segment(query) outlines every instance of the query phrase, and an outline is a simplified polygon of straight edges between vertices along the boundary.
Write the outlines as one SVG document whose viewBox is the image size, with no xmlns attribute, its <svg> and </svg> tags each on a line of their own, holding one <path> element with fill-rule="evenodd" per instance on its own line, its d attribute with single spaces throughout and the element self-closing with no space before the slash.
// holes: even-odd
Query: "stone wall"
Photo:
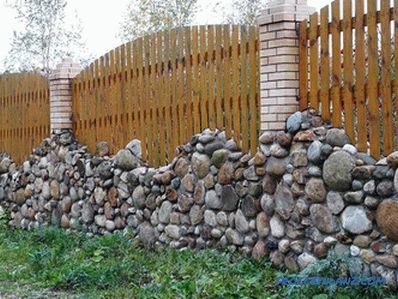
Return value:
<svg viewBox="0 0 398 299">
<path fill-rule="evenodd" d="M 70 133 L 65 132 L 45 140 L 22 166 L 18 166 L 9 158 L 4 155 L 0 157 L 0 204 L 11 213 L 10 225 L 30 230 L 46 223 L 93 234 L 107 234 L 117 230 L 128 230 L 148 246 L 169 246 L 175 248 L 198 248 L 213 247 L 235 251 L 258 258 L 268 255 L 274 265 L 297 271 L 325 256 L 331 251 L 338 255 L 351 255 L 357 260 L 358 270 L 365 274 L 383 275 L 392 287 L 397 287 L 398 225 L 398 171 L 398 151 L 378 162 L 365 153 L 359 153 L 342 130 L 330 128 L 312 111 L 294 113 L 287 121 L 286 131 L 266 132 L 260 136 L 260 148 L 254 157 L 241 153 L 233 140 L 227 140 L 224 132 L 205 130 L 202 134 L 194 136 L 189 143 L 177 149 L 178 156 L 169 165 L 156 169 L 148 167 L 140 159 L 140 141 L 134 140 L 114 157 L 109 157 L 107 143 L 97 144 L 97 156 L 90 155 L 84 146 L 79 145 Z"/>
</svg>

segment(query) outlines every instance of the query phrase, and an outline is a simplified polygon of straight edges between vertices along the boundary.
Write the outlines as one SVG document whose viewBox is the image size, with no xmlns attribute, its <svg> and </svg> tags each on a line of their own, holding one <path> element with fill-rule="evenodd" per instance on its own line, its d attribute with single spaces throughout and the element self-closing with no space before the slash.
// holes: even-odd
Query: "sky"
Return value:
<svg viewBox="0 0 398 299">
<path fill-rule="evenodd" d="M 82 23 L 83 29 L 82 35 L 89 51 L 94 57 L 98 57 L 121 44 L 117 35 L 127 4 L 130 0 L 68 0 L 67 13 L 69 17 L 69 21 L 73 21 L 72 17 L 76 11 Z M 15 13 L 8 5 L 17 1 L 24 1 L 22 0 L 0 0 L 0 71 L 3 64 L 4 59 L 8 53 L 13 31 L 18 29 L 18 23 L 15 19 Z M 194 22 L 197 24 L 215 24 L 221 22 L 221 12 L 213 12 L 210 8 L 214 0 L 199 0 L 200 12 Z M 319 9 L 324 6 L 329 4 L 332 0 L 308 0 L 308 4 Z M 229 7 L 232 0 L 222 0 L 224 7 Z"/>
</svg>

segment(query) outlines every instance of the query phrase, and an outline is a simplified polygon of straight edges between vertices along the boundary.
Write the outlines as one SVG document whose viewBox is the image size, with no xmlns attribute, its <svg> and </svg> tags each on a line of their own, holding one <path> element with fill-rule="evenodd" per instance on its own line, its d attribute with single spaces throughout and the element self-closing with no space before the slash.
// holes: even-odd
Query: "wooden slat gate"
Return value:
<svg viewBox="0 0 398 299">
<path fill-rule="evenodd" d="M 304 109 L 310 106 L 320 110 L 324 120 L 331 120 L 335 127 L 344 127 L 351 140 L 361 151 L 365 151 L 369 148 L 372 155 L 376 158 L 387 155 L 397 148 L 397 119 L 398 103 L 396 99 L 398 92 L 398 86 L 395 79 L 398 72 L 398 48 L 393 45 L 398 43 L 398 0 L 394 1 L 393 8 L 388 1 L 367 0 L 366 6 L 363 0 L 334 0 L 332 4 L 321 9 L 320 14 L 314 12 L 309 21 L 305 20 L 300 25 L 300 108 Z M 343 13 L 341 17 L 341 4 Z"/>
<path fill-rule="evenodd" d="M 116 48 L 97 60 L 79 74 L 73 81 L 73 113 L 74 131 L 80 143 L 87 144 L 90 151 L 95 151 L 95 144 L 100 141 L 107 141 L 114 153 L 132 139 L 137 138 L 142 141 L 143 159 L 156 166 L 170 162 L 174 156 L 176 147 L 187 142 L 192 135 L 206 128 L 226 130 L 228 137 L 234 137 L 244 151 L 256 152 L 259 126 L 259 81 L 258 66 L 259 56 L 257 27 L 221 25 L 213 26 L 196 26 L 158 33 L 138 39 Z"/>
</svg>

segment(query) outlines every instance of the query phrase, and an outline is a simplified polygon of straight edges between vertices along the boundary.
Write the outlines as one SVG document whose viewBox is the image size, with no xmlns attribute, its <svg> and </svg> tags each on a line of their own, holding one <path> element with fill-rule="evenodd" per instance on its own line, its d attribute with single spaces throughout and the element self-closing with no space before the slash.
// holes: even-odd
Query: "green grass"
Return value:
<svg viewBox="0 0 398 299">
<path fill-rule="evenodd" d="M 355 295 L 364 298 L 374 298 L 380 294 L 385 298 L 390 294 L 379 288 L 376 292 L 357 288 L 347 288 L 330 296 L 330 290 L 308 288 L 302 290 L 275 286 L 275 279 L 277 275 L 283 274 L 274 269 L 266 260 L 258 262 L 249 258 L 244 258 L 236 254 L 207 250 L 197 252 L 188 250 L 182 251 L 168 249 L 158 250 L 147 250 L 139 244 L 120 234 L 91 238 L 79 233 L 72 233 L 52 228 L 45 228 L 33 231 L 12 230 L 4 225 L 0 225 L 0 298 L 75 298 L 285 298 L 329 298 L 334 298 L 336 294 L 345 299 Z M 315 269 L 321 269 L 323 275 L 328 264 L 323 264 Z"/>
</svg>

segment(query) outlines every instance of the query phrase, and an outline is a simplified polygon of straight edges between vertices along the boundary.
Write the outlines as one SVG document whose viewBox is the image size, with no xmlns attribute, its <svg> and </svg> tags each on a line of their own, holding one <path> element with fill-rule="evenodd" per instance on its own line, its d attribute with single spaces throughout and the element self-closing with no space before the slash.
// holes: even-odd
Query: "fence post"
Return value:
<svg viewBox="0 0 398 299">
<path fill-rule="evenodd" d="M 257 18 L 260 34 L 260 113 L 261 130 L 279 130 L 284 129 L 287 117 L 299 109 L 298 97 L 299 93 L 299 43 L 298 28 L 300 21 L 308 18 L 313 9 L 307 6 L 307 0 L 270 0 L 266 9 L 261 12 Z"/>
<path fill-rule="evenodd" d="M 74 63 L 71 58 L 64 58 L 62 61 L 51 74 L 49 78 L 50 100 L 50 128 L 51 134 L 57 134 L 65 130 L 72 130 L 72 79 L 80 72 L 82 68 L 80 64 Z"/>
</svg>

